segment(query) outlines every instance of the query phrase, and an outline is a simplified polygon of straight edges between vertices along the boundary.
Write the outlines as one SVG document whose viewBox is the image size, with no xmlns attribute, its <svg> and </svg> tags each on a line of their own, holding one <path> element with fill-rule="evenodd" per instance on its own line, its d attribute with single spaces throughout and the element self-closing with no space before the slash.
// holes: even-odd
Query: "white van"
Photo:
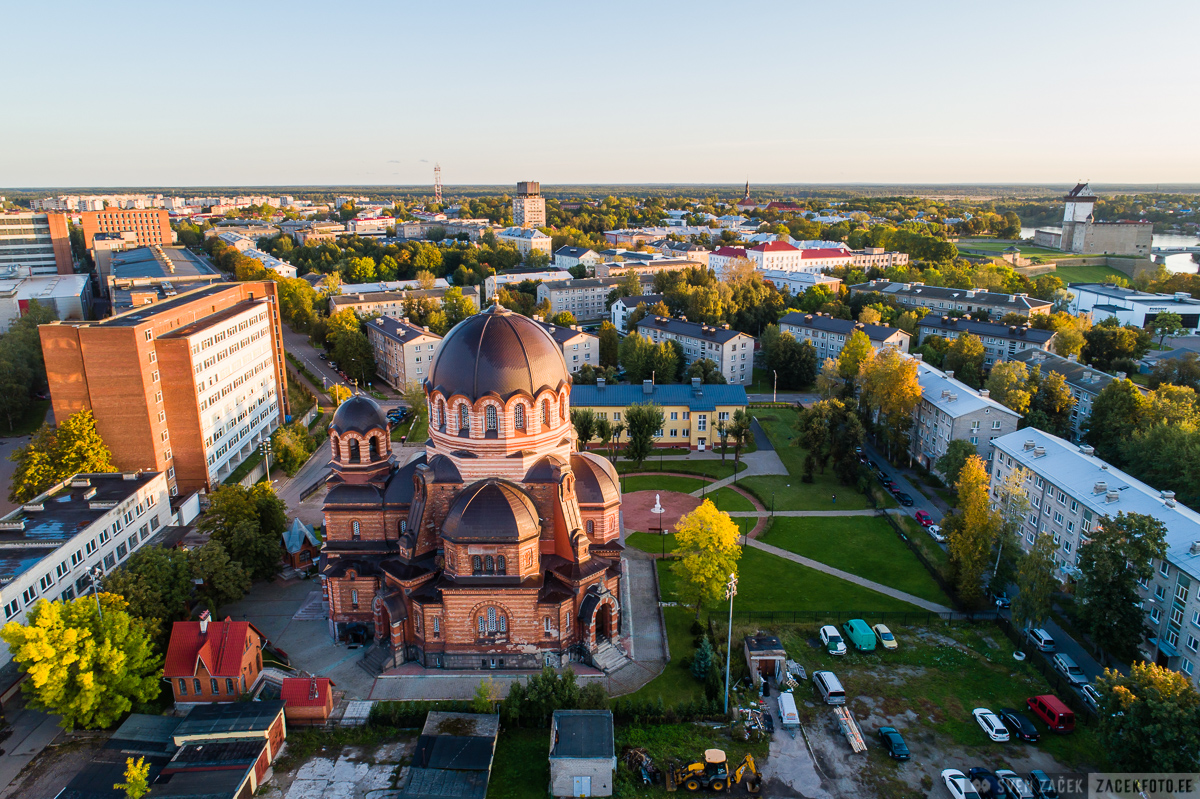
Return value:
<svg viewBox="0 0 1200 799">
<path fill-rule="evenodd" d="M 844 689 L 836 675 L 830 671 L 818 671 L 813 674 L 813 682 L 816 689 L 825 703 L 831 705 L 844 705 L 846 701 Z"/>
<path fill-rule="evenodd" d="M 783 692 L 779 694 L 778 703 L 778 707 L 781 726 L 784 729 L 797 729 L 800 725 L 797 708 L 793 696 L 791 692 Z"/>
<path fill-rule="evenodd" d="M 1032 644 L 1040 651 L 1045 652 L 1053 652 L 1055 649 L 1055 641 L 1044 629 L 1038 628 L 1027 630 L 1027 635 Z"/>
</svg>

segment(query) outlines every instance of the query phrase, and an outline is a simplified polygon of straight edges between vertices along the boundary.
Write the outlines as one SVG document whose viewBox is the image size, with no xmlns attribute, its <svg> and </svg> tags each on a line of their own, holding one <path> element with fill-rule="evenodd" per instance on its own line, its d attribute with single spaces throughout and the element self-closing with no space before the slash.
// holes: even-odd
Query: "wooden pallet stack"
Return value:
<svg viewBox="0 0 1200 799">
<path fill-rule="evenodd" d="M 860 728 L 848 709 L 842 705 L 833 709 L 834 714 L 841 729 L 854 753 L 866 752 L 867 747 Z"/>
</svg>

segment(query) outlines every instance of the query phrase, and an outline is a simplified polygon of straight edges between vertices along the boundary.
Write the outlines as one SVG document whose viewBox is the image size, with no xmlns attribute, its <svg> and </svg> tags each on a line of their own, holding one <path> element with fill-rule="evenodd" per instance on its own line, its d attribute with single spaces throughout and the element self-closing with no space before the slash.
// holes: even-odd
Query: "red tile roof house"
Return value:
<svg viewBox="0 0 1200 799">
<path fill-rule="evenodd" d="M 282 680 L 281 697 L 285 702 L 285 715 L 289 725 L 323 724 L 328 720 L 333 708 L 333 690 L 334 684 L 329 678 L 301 677 L 289 677 Z"/>
<path fill-rule="evenodd" d="M 262 669 L 262 648 L 269 640 L 250 622 L 235 622 L 228 618 L 221 622 L 211 623 L 206 610 L 199 621 L 174 622 L 164 665 L 164 677 L 170 681 L 176 704 L 191 704 L 211 702 L 233 702 L 253 687 Z"/>
</svg>

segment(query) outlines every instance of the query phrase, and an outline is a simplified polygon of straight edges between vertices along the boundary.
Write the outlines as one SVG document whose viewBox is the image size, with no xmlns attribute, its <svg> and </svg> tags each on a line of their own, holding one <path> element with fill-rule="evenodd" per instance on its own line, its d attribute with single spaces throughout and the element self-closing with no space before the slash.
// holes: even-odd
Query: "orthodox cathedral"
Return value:
<svg viewBox="0 0 1200 799">
<path fill-rule="evenodd" d="M 559 346 L 540 326 L 495 304 L 457 325 L 443 340 L 424 384 L 429 413 L 429 437 L 422 454 L 400 467 L 391 451 L 390 426 L 376 402 L 358 395 L 340 405 L 329 428 L 333 454 L 324 513 L 327 534 L 319 570 L 334 638 L 374 638 L 384 670 L 412 661 L 433 669 L 527 669 L 578 661 L 609 664 L 620 632 L 620 493 L 617 472 L 605 458 L 575 449 L 575 432 L 569 416 L 571 380 Z"/>
</svg>

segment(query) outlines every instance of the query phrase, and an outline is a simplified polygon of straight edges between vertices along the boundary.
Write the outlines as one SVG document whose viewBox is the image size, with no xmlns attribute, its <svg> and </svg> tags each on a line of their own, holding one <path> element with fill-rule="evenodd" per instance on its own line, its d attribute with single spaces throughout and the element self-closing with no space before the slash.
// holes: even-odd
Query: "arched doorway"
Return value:
<svg viewBox="0 0 1200 799">
<path fill-rule="evenodd" d="M 579 615 L 584 637 L 584 642 L 592 651 L 603 643 L 617 639 L 620 631 L 619 608 L 616 597 L 608 591 L 598 586 L 593 586 L 586 594 L 581 606 Z"/>
<path fill-rule="evenodd" d="M 617 626 L 614 607 L 611 603 L 606 603 L 599 606 L 596 612 L 596 635 L 597 643 L 611 639 Z"/>
</svg>

